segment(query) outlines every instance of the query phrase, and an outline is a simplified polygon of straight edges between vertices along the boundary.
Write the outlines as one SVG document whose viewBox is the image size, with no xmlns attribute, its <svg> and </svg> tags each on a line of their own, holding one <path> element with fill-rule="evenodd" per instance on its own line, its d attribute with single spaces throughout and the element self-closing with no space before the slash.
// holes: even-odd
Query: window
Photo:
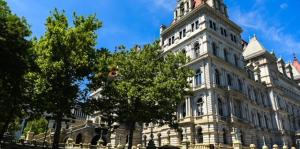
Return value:
<svg viewBox="0 0 300 149">
<path fill-rule="evenodd" d="M 203 105 L 204 103 L 203 98 L 199 98 L 197 102 L 197 116 L 202 116 L 204 114 L 203 111 Z"/>
<path fill-rule="evenodd" d="M 228 144 L 227 136 L 227 132 L 225 128 L 223 130 L 223 142 L 224 144 Z"/>
<path fill-rule="evenodd" d="M 216 25 L 216 23 L 211 20 L 209 20 L 209 24 L 210 28 L 216 31 L 217 30 Z"/>
<path fill-rule="evenodd" d="M 182 117 L 183 118 L 187 117 L 186 116 L 186 103 L 184 102 L 181 107 Z"/>
<path fill-rule="evenodd" d="M 203 143 L 203 135 L 202 128 L 201 127 L 197 129 L 197 143 Z"/>
<path fill-rule="evenodd" d="M 196 26 L 196 29 L 200 28 L 199 27 L 199 21 L 197 21 L 195 22 Z"/>
<path fill-rule="evenodd" d="M 181 3 L 180 6 L 180 14 L 181 16 L 184 15 L 184 3 Z"/>
<path fill-rule="evenodd" d="M 230 74 L 227 74 L 227 78 L 228 86 L 232 86 L 232 78 Z"/>
<path fill-rule="evenodd" d="M 266 115 L 264 115 L 265 122 L 266 128 L 268 128 L 269 130 L 268 121 L 269 121 Z"/>
<path fill-rule="evenodd" d="M 196 72 L 195 77 L 195 84 L 196 86 L 200 86 L 202 83 L 202 73 L 200 69 L 199 68 Z"/>
<path fill-rule="evenodd" d="M 238 87 L 240 91 L 243 91 L 242 81 L 239 79 L 238 80 Z"/>
<path fill-rule="evenodd" d="M 198 42 L 197 41 L 194 45 L 194 51 L 197 58 L 200 54 L 200 46 Z"/>
<path fill-rule="evenodd" d="M 195 25 L 193 22 L 191 25 L 191 30 L 193 33 Z"/>
<path fill-rule="evenodd" d="M 235 66 L 239 67 L 238 66 L 238 58 L 236 54 L 234 54 L 234 60 Z"/>
<path fill-rule="evenodd" d="M 224 49 L 224 57 L 225 61 L 229 62 L 227 61 L 229 61 L 228 57 L 228 53 L 226 49 Z"/>
<path fill-rule="evenodd" d="M 221 85 L 220 78 L 220 74 L 218 70 L 216 68 L 215 71 L 215 75 L 216 83 L 217 85 Z"/>
<path fill-rule="evenodd" d="M 212 42 L 214 43 L 212 43 L 213 55 L 217 56 L 217 47 L 216 43 Z"/>
<path fill-rule="evenodd" d="M 227 37 L 227 33 L 226 29 L 225 29 L 222 27 L 220 27 L 221 35 L 225 36 L 226 37 Z"/>
<path fill-rule="evenodd" d="M 259 127 L 263 126 L 262 125 L 261 120 L 261 115 L 258 113 L 257 112 L 258 122 Z"/>
<path fill-rule="evenodd" d="M 224 116 L 223 108 L 223 104 L 221 99 L 219 97 L 218 99 L 218 111 L 220 116 Z"/>
<path fill-rule="evenodd" d="M 167 39 L 169 40 L 168 43 L 169 47 L 172 43 L 171 38 Z"/>
<path fill-rule="evenodd" d="M 172 43 L 173 45 L 175 41 L 175 37 L 173 36 L 172 36 Z"/>
<path fill-rule="evenodd" d="M 183 38 L 186 36 L 186 29 L 183 29 L 183 34 L 182 32 Z"/>
<path fill-rule="evenodd" d="M 182 31 L 180 31 L 179 34 L 179 39 L 182 39 Z"/>
</svg>

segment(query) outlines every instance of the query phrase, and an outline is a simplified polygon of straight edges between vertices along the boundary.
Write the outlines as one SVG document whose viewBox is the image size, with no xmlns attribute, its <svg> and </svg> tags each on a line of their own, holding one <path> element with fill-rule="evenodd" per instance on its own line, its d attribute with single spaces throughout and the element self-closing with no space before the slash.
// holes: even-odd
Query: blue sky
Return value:
<svg viewBox="0 0 300 149">
<path fill-rule="evenodd" d="M 98 33 L 99 38 L 97 47 L 105 47 L 112 50 L 117 46 L 122 44 L 129 48 L 136 44 L 144 44 L 149 43 L 159 38 L 159 28 L 161 24 L 169 25 L 173 17 L 173 11 L 177 0 L 7 0 L 7 1 L 13 12 L 20 16 L 24 16 L 30 25 L 33 32 L 33 36 L 41 36 L 45 30 L 44 24 L 47 17 L 54 8 L 67 11 L 66 12 L 70 19 L 74 11 L 79 15 L 83 15 L 96 14 L 99 19 L 103 22 L 103 26 Z M 300 8 L 300 1 L 296 0 L 225 0 L 229 10 L 230 18 L 242 27 L 244 31 L 243 37 L 246 41 L 255 34 L 268 50 L 275 50 L 277 57 L 283 57 L 287 61 L 292 60 L 292 54 L 296 53 L 300 58 L 300 14 L 298 9 Z"/>
</svg>

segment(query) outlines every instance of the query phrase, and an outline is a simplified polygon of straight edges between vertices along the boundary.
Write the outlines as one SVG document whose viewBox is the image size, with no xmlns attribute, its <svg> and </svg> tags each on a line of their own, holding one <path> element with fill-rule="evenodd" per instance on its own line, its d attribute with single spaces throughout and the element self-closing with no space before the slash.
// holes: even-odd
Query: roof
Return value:
<svg viewBox="0 0 300 149">
<path fill-rule="evenodd" d="M 296 57 L 295 55 L 292 67 L 293 69 L 293 73 L 295 77 L 295 79 L 299 79 L 298 78 L 300 79 L 300 64 L 297 58 Z"/>
<path fill-rule="evenodd" d="M 245 58 L 246 59 L 250 59 L 250 58 L 264 54 L 264 53 L 268 51 L 264 48 L 264 47 L 258 40 L 256 36 L 255 36 L 251 39 L 250 39 L 249 43 L 245 49 L 243 53 L 243 55 Z"/>
</svg>

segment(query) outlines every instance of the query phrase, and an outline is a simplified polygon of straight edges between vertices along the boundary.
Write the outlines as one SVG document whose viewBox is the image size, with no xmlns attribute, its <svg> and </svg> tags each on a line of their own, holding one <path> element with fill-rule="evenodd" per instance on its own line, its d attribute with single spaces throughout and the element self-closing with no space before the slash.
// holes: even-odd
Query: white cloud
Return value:
<svg viewBox="0 0 300 149">
<path fill-rule="evenodd" d="M 286 3 L 282 3 L 280 6 L 281 9 L 287 9 L 288 8 L 288 4 Z"/>
<path fill-rule="evenodd" d="M 238 24 L 242 26 L 245 30 L 250 29 L 255 31 L 261 35 L 263 37 L 259 37 L 270 41 L 274 43 L 278 49 L 274 49 L 276 50 L 280 50 L 279 54 L 286 54 L 284 53 L 290 54 L 295 53 L 300 54 L 300 40 L 295 38 L 294 36 L 285 32 L 285 28 L 283 26 L 279 21 L 275 22 L 276 24 L 268 22 L 268 17 L 264 15 L 263 11 L 265 10 L 256 8 L 255 10 L 248 12 L 242 12 L 240 8 L 236 7 L 238 8 L 233 9 L 232 12 L 232 19 Z"/>
<path fill-rule="evenodd" d="M 157 11 L 161 11 L 161 10 L 165 11 L 169 11 L 170 12 L 174 10 L 176 5 L 176 0 L 143 0 L 146 4 L 147 5 L 149 6 L 149 9 Z"/>
</svg>

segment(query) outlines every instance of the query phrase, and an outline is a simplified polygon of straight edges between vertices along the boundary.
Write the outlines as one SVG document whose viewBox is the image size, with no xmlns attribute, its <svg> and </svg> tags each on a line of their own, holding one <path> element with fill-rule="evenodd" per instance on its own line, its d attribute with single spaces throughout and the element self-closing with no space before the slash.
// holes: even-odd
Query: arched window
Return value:
<svg viewBox="0 0 300 149">
<path fill-rule="evenodd" d="M 203 98 L 199 98 L 197 102 L 197 116 L 202 116 L 204 114 L 203 111 L 203 107 L 204 103 Z"/>
<path fill-rule="evenodd" d="M 216 83 L 217 85 L 221 85 L 220 78 L 220 74 L 218 70 L 216 68 L 215 71 L 215 75 Z"/>
<path fill-rule="evenodd" d="M 213 55 L 217 56 L 217 46 L 215 42 L 213 42 L 212 45 Z"/>
<path fill-rule="evenodd" d="M 223 108 L 223 104 L 221 99 L 219 97 L 218 99 L 218 111 L 220 116 L 224 116 Z"/>
<path fill-rule="evenodd" d="M 197 129 L 197 143 L 203 143 L 203 135 L 202 128 L 201 127 Z"/>
<path fill-rule="evenodd" d="M 224 144 L 228 144 L 227 136 L 227 132 L 225 128 L 223 130 L 223 142 Z"/>
<path fill-rule="evenodd" d="M 197 41 L 194 45 L 194 49 L 195 55 L 196 57 L 200 56 L 200 45 Z"/>
</svg>

